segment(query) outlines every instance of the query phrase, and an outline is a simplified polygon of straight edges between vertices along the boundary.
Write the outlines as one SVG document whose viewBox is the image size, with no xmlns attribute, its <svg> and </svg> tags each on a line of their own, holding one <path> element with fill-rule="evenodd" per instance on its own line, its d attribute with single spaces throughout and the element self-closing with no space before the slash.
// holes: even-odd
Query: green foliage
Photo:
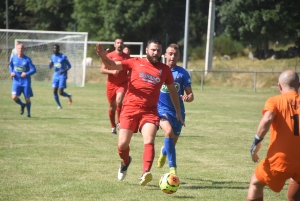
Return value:
<svg viewBox="0 0 300 201">
<path fill-rule="evenodd" d="M 227 55 L 233 56 L 240 55 L 243 53 L 243 46 L 241 43 L 231 39 L 231 38 L 224 35 L 222 35 L 218 37 L 214 37 L 213 48 L 213 54 L 216 55 L 221 56 L 226 54 Z"/>
<path fill-rule="evenodd" d="M 280 38 L 286 35 L 294 39 L 300 35 L 300 21 L 296 19 L 300 19 L 299 6 L 299 2 L 292 0 L 271 0 L 267 1 L 261 0 L 227 0 L 222 4 L 218 8 L 220 20 L 226 27 L 225 31 L 234 39 L 246 41 L 250 41 L 257 46 L 262 46 L 266 49 L 268 49 L 268 40 L 280 40 Z"/>
</svg>

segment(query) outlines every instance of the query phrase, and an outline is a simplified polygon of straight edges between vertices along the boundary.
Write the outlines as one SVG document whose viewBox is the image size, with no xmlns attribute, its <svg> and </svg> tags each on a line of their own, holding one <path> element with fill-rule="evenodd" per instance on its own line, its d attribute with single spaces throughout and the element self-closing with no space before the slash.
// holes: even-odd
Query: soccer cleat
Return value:
<svg viewBox="0 0 300 201">
<path fill-rule="evenodd" d="M 27 116 L 29 119 L 31 117 L 28 113 Z"/>
<path fill-rule="evenodd" d="M 113 134 L 117 134 L 116 128 L 112 128 L 111 134 L 112 133 Z"/>
<path fill-rule="evenodd" d="M 132 159 L 129 155 L 129 163 L 126 165 L 124 165 L 121 161 L 121 165 L 118 171 L 118 180 L 122 181 L 123 180 L 125 179 L 127 172 L 127 170 L 132 160 Z"/>
<path fill-rule="evenodd" d="M 170 173 L 177 175 L 177 172 L 176 167 L 170 167 Z"/>
<path fill-rule="evenodd" d="M 57 109 L 62 109 L 62 107 L 60 106 L 58 106 Z"/>
<path fill-rule="evenodd" d="M 71 105 L 72 103 L 72 95 L 70 93 L 68 104 Z"/>
<path fill-rule="evenodd" d="M 139 183 L 141 186 L 144 186 L 152 180 L 152 176 L 151 172 L 145 172 L 142 176 Z"/>
<path fill-rule="evenodd" d="M 22 106 L 21 105 L 20 114 L 21 115 L 23 115 L 24 114 L 25 104 Z"/>
<path fill-rule="evenodd" d="M 161 150 L 160 155 L 158 159 L 158 167 L 161 168 L 163 167 L 166 161 L 166 159 L 167 155 L 164 155 L 162 152 L 162 151 L 164 147 L 162 147 Z"/>
</svg>

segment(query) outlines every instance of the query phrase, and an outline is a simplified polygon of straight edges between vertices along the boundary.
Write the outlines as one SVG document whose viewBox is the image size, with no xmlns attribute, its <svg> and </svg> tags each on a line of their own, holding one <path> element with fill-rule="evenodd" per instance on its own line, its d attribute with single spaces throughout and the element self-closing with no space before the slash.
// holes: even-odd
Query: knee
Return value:
<svg viewBox="0 0 300 201">
<path fill-rule="evenodd" d="M 14 101 L 18 100 L 18 96 L 12 96 L 12 100 Z"/>
</svg>

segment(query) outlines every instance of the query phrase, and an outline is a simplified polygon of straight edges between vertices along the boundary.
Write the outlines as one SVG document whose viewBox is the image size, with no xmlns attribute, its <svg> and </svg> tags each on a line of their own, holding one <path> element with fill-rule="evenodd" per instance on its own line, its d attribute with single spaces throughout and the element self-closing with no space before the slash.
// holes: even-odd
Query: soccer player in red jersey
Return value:
<svg viewBox="0 0 300 201">
<path fill-rule="evenodd" d="M 261 143 L 270 128 L 270 141 L 266 158 L 259 162 L 251 178 L 249 190 L 248 189 L 247 201 L 263 201 L 263 191 L 265 186 L 276 192 L 280 192 L 288 179 L 290 180 L 287 195 L 289 201 L 300 201 L 300 135 L 299 130 L 300 98 L 298 93 L 299 85 L 299 77 L 297 73 L 291 70 L 286 70 L 279 75 L 278 86 L 281 93 L 282 94 L 268 98 L 262 111 L 263 116 L 258 126 L 254 141 L 251 147 L 250 151 L 253 161 L 256 162 L 259 160 L 258 153 L 261 147 Z"/>
<path fill-rule="evenodd" d="M 142 187 L 152 180 L 152 175 L 150 172 L 153 162 L 155 153 L 154 144 L 156 133 L 159 127 L 159 120 L 157 108 L 157 104 L 162 84 L 166 85 L 169 91 L 173 103 L 175 107 L 177 119 L 184 124 L 181 114 L 178 94 L 174 84 L 174 80 L 170 68 L 166 65 L 160 62 L 162 51 L 162 45 L 160 41 L 155 39 L 152 39 L 148 41 L 146 49 L 147 58 L 134 58 L 122 61 L 115 62 L 107 57 L 101 44 L 97 44 L 95 49 L 104 64 L 111 70 L 121 70 L 126 71 L 128 70 L 131 75 L 128 85 L 128 90 L 124 98 L 122 112 L 120 118 L 120 128 L 118 142 L 118 151 L 119 155 L 122 160 L 118 173 L 118 179 L 123 180 L 127 173 L 127 169 L 130 164 L 132 159 L 129 155 L 130 148 L 129 146 L 132 135 L 137 132 L 140 131 L 143 137 L 144 145 L 142 176 L 139 183 Z"/>
<path fill-rule="evenodd" d="M 116 127 L 115 116 L 116 110 L 117 112 L 117 121 L 119 124 L 119 119 L 121 111 L 123 99 L 128 87 L 128 78 L 127 71 L 125 70 L 111 70 L 106 67 L 104 63 L 99 71 L 103 74 L 108 74 L 106 89 L 107 98 L 109 103 L 109 108 L 108 112 L 113 134 L 117 134 Z M 114 61 L 122 61 L 130 58 L 131 57 L 127 54 L 123 53 L 123 48 L 124 46 L 123 41 L 121 38 L 117 38 L 114 43 L 115 51 L 113 51 L 107 54 L 108 58 Z"/>
</svg>

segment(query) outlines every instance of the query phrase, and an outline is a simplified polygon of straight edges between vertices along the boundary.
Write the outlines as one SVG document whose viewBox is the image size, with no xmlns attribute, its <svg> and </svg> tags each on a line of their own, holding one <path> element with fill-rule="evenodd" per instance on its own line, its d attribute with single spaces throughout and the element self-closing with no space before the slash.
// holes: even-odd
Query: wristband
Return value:
<svg viewBox="0 0 300 201">
<path fill-rule="evenodd" d="M 254 138 L 254 139 L 253 143 L 250 149 L 251 156 L 255 151 L 256 149 L 258 144 L 264 139 L 262 138 L 261 138 L 256 134 Z"/>
</svg>

